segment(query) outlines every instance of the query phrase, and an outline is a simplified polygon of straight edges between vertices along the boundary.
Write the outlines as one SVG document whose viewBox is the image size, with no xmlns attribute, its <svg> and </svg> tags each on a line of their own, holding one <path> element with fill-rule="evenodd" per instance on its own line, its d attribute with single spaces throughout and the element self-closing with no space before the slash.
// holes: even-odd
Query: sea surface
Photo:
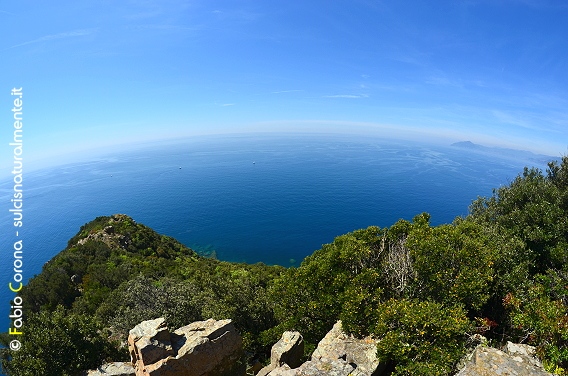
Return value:
<svg viewBox="0 0 568 376">
<path fill-rule="evenodd" d="M 163 234 L 173 237 L 199 252 L 230 261 L 298 266 L 303 258 L 341 234 L 372 225 L 388 227 L 400 219 L 410 220 L 420 212 L 430 212 L 432 225 L 452 222 L 455 217 L 467 215 L 470 203 L 478 196 L 490 196 L 493 188 L 510 183 L 530 161 L 499 158 L 453 147 L 340 135 L 285 135 L 208 136 L 146 146 L 133 151 L 119 152 L 90 161 L 49 168 L 24 174 L 24 225 L 19 234 L 24 246 L 24 281 L 40 272 L 42 265 L 67 246 L 67 241 L 79 231 L 80 226 L 99 216 L 123 213 Z M 6 288 L 13 275 L 12 247 L 15 235 L 10 208 L 14 182 L 5 177 L 0 186 L 4 209 L 0 217 L 2 255 L 0 301 L 0 319 L 8 330 L 10 301 L 15 295 Z"/>
</svg>

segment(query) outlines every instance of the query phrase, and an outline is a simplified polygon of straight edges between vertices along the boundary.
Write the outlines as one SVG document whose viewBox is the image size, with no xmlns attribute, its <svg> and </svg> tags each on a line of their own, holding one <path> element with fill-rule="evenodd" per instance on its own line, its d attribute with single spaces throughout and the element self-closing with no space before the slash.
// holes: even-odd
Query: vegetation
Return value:
<svg viewBox="0 0 568 376">
<path fill-rule="evenodd" d="M 128 360 L 128 354 L 118 343 L 125 340 L 128 330 L 143 320 L 165 316 L 170 327 L 178 327 L 197 320 L 231 318 L 245 339 L 246 350 L 251 357 L 267 360 L 271 346 L 284 330 L 297 329 L 304 335 L 309 352 L 340 318 L 344 329 L 358 336 L 370 335 L 381 339 L 376 352 L 382 361 L 390 363 L 394 375 L 450 375 L 469 346 L 468 339 L 473 334 L 484 334 L 495 346 L 509 341 L 533 344 L 548 370 L 568 376 L 568 156 L 550 164 L 546 172 L 528 168 L 510 184 L 495 190 L 492 197 L 475 199 L 466 218 L 456 218 L 452 224 L 431 227 L 428 213 L 418 214 L 412 221 L 400 220 L 389 228 L 370 227 L 340 236 L 305 259 L 299 267 L 286 269 L 278 266 L 235 264 L 202 257 L 173 239 L 161 235 L 125 216 L 100 217 L 82 227 L 64 250 L 43 267 L 43 271 L 22 290 L 26 328 L 20 352 L 2 349 L 2 366 L 7 375 L 76 375 L 107 360 Z"/>
</svg>

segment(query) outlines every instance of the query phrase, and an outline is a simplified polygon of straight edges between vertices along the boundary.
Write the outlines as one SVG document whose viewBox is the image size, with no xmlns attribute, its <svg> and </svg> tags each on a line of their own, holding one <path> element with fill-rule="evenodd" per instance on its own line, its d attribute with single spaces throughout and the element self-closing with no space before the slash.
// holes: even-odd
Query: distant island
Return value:
<svg viewBox="0 0 568 376">
<path fill-rule="evenodd" d="M 553 156 L 541 154 L 536 154 L 530 151 L 506 148 L 494 147 L 490 147 L 477 144 L 470 141 L 462 141 L 451 144 L 452 147 L 464 149 L 477 152 L 488 155 L 493 155 L 501 157 L 541 164 L 546 164 L 553 160 L 560 160 L 559 156 Z"/>
</svg>

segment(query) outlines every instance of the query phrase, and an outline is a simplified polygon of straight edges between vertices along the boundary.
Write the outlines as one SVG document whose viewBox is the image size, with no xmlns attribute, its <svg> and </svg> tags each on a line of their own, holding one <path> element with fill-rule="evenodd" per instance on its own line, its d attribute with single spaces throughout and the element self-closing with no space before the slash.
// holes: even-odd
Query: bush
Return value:
<svg viewBox="0 0 568 376">
<path fill-rule="evenodd" d="M 566 299 L 568 280 L 559 276 L 554 271 L 545 276 L 538 276 L 536 282 L 527 290 L 516 295 L 508 294 L 503 301 L 504 306 L 508 309 L 510 316 L 511 335 L 515 341 L 528 343 L 537 347 L 537 353 L 541 359 L 544 359 L 547 366 L 551 370 L 568 368 L 568 307 Z"/>
<path fill-rule="evenodd" d="M 22 346 L 19 351 L 5 351 L 3 355 L 2 368 L 11 376 L 35 376 L 39 375 L 52 376 L 80 376 L 84 370 L 95 368 L 106 361 L 126 359 L 128 354 L 118 352 L 114 344 L 110 343 L 101 333 L 102 326 L 89 316 L 68 314 L 63 307 L 59 305 L 54 312 L 43 311 L 36 313 L 31 313 L 26 319 L 26 329 L 20 339 Z"/>
<path fill-rule="evenodd" d="M 381 361 L 394 363 L 396 369 L 392 376 L 403 375 L 448 375 L 455 371 L 455 365 L 465 353 L 465 342 L 472 327 L 464 309 L 458 306 L 446 307 L 438 303 L 426 301 L 400 300 L 391 299 L 377 306 L 373 313 L 376 324 L 372 330 L 372 334 L 380 340 L 377 346 L 377 355 Z"/>
</svg>

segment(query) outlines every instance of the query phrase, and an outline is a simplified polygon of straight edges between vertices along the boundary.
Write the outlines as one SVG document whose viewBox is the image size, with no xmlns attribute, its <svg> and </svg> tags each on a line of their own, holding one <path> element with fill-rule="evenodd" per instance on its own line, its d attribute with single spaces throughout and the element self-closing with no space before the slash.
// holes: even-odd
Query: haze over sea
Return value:
<svg viewBox="0 0 568 376">
<path fill-rule="evenodd" d="M 468 205 L 478 196 L 490 196 L 493 189 L 510 182 L 528 165 L 545 168 L 545 164 L 526 160 L 501 158 L 450 146 L 430 145 L 357 136 L 293 134 L 210 136 L 153 145 L 126 152 L 119 152 L 87 162 L 70 164 L 26 173 L 24 180 L 24 226 L 19 236 L 24 240 L 24 280 L 40 272 L 41 266 L 65 247 L 69 239 L 79 231 L 80 226 L 99 216 L 123 213 L 161 233 L 175 238 L 198 252 L 216 255 L 220 260 L 298 266 L 303 258 L 340 235 L 369 225 L 390 226 L 401 218 L 409 220 L 421 212 L 430 212 L 432 224 L 450 223 L 456 216 L 468 214 Z M 4 209 L 1 224 L 3 229 L 2 250 L 11 259 L 13 231 L 11 213 Z M 1 188 L 3 203 L 9 204 L 14 182 L 4 179 Z M 5 286 L 12 278 L 12 265 L 6 264 L 1 270 Z M 0 301 L 8 302 L 13 295 L 2 288 Z M 0 306 L 1 317 L 8 317 L 9 305 Z"/>
</svg>

